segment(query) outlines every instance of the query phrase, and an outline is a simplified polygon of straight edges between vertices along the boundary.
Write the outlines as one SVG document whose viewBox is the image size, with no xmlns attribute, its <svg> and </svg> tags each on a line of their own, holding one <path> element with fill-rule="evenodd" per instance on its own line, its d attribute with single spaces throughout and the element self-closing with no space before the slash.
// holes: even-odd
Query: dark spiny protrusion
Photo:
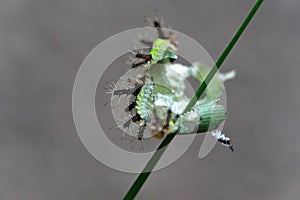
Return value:
<svg viewBox="0 0 300 200">
<path fill-rule="evenodd" d="M 129 112 L 133 110 L 137 104 L 136 101 L 133 101 L 125 110 L 125 112 Z"/>
<path fill-rule="evenodd" d="M 169 37 L 167 37 L 161 28 L 161 23 L 159 21 L 155 20 L 153 22 L 153 26 L 157 29 L 158 35 L 159 38 L 164 39 L 169 39 Z"/>
<path fill-rule="evenodd" d="M 153 24 L 155 28 L 161 28 L 161 26 L 160 22 L 159 22 L 156 20 L 154 20 Z"/>
<path fill-rule="evenodd" d="M 137 97 L 137 96 L 140 92 L 142 88 L 142 86 L 140 86 L 132 92 L 132 95 L 136 97 Z"/>
<path fill-rule="evenodd" d="M 219 142 L 223 144 L 228 146 L 231 151 L 234 151 L 233 147 L 232 142 L 233 141 L 229 140 L 218 139 Z"/>
<path fill-rule="evenodd" d="M 174 58 L 169 58 L 170 62 L 172 63 L 177 59 Z"/>
<path fill-rule="evenodd" d="M 132 119 L 132 122 L 137 122 L 141 120 L 141 117 L 137 112 L 136 115 L 132 117 L 131 121 Z"/>
<path fill-rule="evenodd" d="M 123 128 L 129 128 L 130 124 L 132 119 L 127 120 L 123 125 Z"/>
<path fill-rule="evenodd" d="M 141 77 L 140 80 L 144 83 L 145 83 L 146 75 L 145 75 Z"/>
<path fill-rule="evenodd" d="M 143 138 L 144 133 L 146 125 L 145 124 L 141 126 L 140 127 L 138 134 L 138 140 L 142 140 Z"/>
<path fill-rule="evenodd" d="M 137 53 L 136 56 L 136 58 L 140 58 L 145 60 L 150 61 L 152 58 L 151 54 L 145 54 Z"/>
<path fill-rule="evenodd" d="M 173 124 L 174 122 L 175 124 L 178 119 L 180 115 L 179 114 L 175 114 L 177 115 L 173 118 L 172 122 L 173 120 Z"/>
<path fill-rule="evenodd" d="M 152 58 L 151 54 L 147 54 L 137 53 L 136 56 L 136 58 L 140 58 L 145 60 L 144 61 L 140 61 L 142 62 L 132 64 L 132 68 L 135 68 L 141 65 L 147 64 L 150 60 L 151 61 Z"/>
<path fill-rule="evenodd" d="M 163 138 L 166 132 L 170 127 L 170 126 L 169 122 L 171 121 L 171 117 L 172 113 L 171 109 L 168 109 L 167 116 L 162 128 L 159 132 L 154 135 L 154 137 L 159 138 Z M 178 113 L 172 120 L 175 124 L 178 119 L 179 117 Z"/>
<path fill-rule="evenodd" d="M 152 75 L 151 74 L 150 78 L 153 83 L 154 81 L 154 76 Z"/>
<path fill-rule="evenodd" d="M 119 96 L 124 94 L 128 95 L 132 93 L 132 89 L 122 89 L 118 90 L 114 90 L 113 92 L 113 95 L 119 95 Z"/>
<path fill-rule="evenodd" d="M 169 123 L 171 119 L 172 112 L 170 108 L 169 110 L 168 108 L 167 115 L 163 128 L 163 129 L 167 129 L 169 127 Z"/>
<path fill-rule="evenodd" d="M 144 60 L 146 61 L 137 62 L 139 63 L 134 63 L 132 64 L 132 68 L 135 68 L 141 65 L 147 64 L 148 61 Z"/>
</svg>

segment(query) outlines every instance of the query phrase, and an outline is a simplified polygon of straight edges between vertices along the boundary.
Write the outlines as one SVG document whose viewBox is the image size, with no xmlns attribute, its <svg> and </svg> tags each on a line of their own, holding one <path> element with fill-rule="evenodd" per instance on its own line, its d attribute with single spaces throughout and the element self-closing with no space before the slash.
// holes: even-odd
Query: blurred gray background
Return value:
<svg viewBox="0 0 300 200">
<path fill-rule="evenodd" d="M 174 29 L 189 35 L 203 45 L 215 60 L 217 59 L 255 2 L 254 0 L 217 0 L 185 1 L 173 0 L 163 1 L 67 0 L 0 0 L 0 104 L 1 108 L 0 123 L 0 200 L 68 200 L 121 199 L 136 178 L 137 174 L 127 174 L 110 169 L 94 159 L 82 145 L 76 132 L 72 117 L 71 100 L 73 81 L 81 63 L 87 54 L 100 42 L 112 35 L 128 29 L 145 26 L 144 16 L 165 15 L 166 22 Z M 300 108 L 299 76 L 300 72 L 300 28 L 299 24 L 300 10 L 300 0 L 274 0 L 266 1 L 224 64 L 223 71 L 237 69 L 238 75 L 236 79 L 226 84 L 228 116 L 224 129 L 234 139 L 236 150 L 233 154 L 219 144 L 203 161 L 197 158 L 199 144 L 194 144 L 179 160 L 169 167 L 152 174 L 136 199 L 165 199 L 260 200 L 295 200 L 300 198 L 300 134 L 299 130 Z"/>
</svg>

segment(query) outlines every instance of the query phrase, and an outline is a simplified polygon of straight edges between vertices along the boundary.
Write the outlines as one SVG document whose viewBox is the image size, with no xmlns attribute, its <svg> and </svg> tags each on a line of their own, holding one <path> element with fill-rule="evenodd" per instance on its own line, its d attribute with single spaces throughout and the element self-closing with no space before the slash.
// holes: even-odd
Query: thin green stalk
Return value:
<svg viewBox="0 0 300 200">
<path fill-rule="evenodd" d="M 190 111 L 191 109 L 196 103 L 205 90 L 207 86 L 222 64 L 244 31 L 255 14 L 263 2 L 263 0 L 258 0 L 244 21 L 230 42 L 223 52 L 210 72 L 206 77 L 204 81 L 203 81 L 193 97 L 185 108 L 184 113 Z M 166 149 L 168 144 L 172 141 L 175 136 L 176 136 L 177 132 L 167 135 L 160 145 L 143 170 L 139 175 L 129 190 L 123 200 L 130 200 L 134 199 L 141 188 L 149 176 L 161 157 Z"/>
</svg>

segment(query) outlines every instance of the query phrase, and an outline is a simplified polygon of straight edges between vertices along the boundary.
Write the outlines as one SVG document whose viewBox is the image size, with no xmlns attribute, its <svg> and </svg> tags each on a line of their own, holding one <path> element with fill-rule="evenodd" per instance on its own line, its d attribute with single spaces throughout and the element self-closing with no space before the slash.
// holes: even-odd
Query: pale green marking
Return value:
<svg viewBox="0 0 300 200">
<path fill-rule="evenodd" d="M 170 59 L 177 59 L 177 55 L 176 52 L 177 50 L 175 46 L 167 39 L 161 39 L 159 38 L 154 41 L 153 47 L 150 52 L 150 53 L 152 57 L 151 64 L 169 62 Z"/>
</svg>

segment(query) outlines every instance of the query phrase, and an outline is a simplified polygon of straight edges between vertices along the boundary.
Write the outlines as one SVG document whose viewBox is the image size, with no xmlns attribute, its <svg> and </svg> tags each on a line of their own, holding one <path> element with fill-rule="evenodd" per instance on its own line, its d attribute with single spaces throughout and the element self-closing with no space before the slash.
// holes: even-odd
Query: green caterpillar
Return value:
<svg viewBox="0 0 300 200">
<path fill-rule="evenodd" d="M 206 96 L 198 101 L 189 113 L 182 113 L 184 108 L 190 99 L 183 93 L 185 86 L 184 80 L 189 77 L 192 77 L 201 83 L 208 72 L 209 68 L 202 64 L 195 64 L 196 68 L 181 65 L 173 62 L 177 59 L 177 50 L 175 41 L 173 35 L 165 36 L 158 21 L 154 21 L 153 25 L 157 28 L 160 38 L 155 39 L 149 54 L 145 54 L 137 53 L 135 57 L 143 60 L 132 64 L 133 69 L 140 66 L 145 66 L 144 76 L 135 81 L 136 88 L 131 94 L 134 98 L 126 110 L 133 113 L 133 117 L 131 118 L 131 122 L 139 124 L 140 128 L 138 135 L 140 141 L 143 137 L 143 131 L 147 128 L 155 138 L 162 138 L 167 134 L 176 131 L 183 134 L 199 133 L 216 130 L 224 120 L 226 115 L 226 111 L 222 105 L 218 104 L 223 88 L 222 84 L 224 80 L 220 74 L 212 80 L 206 91 Z M 223 134 L 213 132 L 213 135 L 219 142 L 233 150 L 231 140 Z M 192 122 L 195 124 L 195 128 L 189 128 L 184 124 Z"/>
<path fill-rule="evenodd" d="M 146 77 L 145 80 L 145 82 L 141 90 L 137 96 L 136 103 L 136 113 L 141 116 L 141 119 L 145 121 L 145 123 L 149 122 L 150 120 L 150 115 L 149 110 L 151 110 L 155 99 L 154 93 L 155 95 L 155 88 L 153 78 Z"/>
</svg>

